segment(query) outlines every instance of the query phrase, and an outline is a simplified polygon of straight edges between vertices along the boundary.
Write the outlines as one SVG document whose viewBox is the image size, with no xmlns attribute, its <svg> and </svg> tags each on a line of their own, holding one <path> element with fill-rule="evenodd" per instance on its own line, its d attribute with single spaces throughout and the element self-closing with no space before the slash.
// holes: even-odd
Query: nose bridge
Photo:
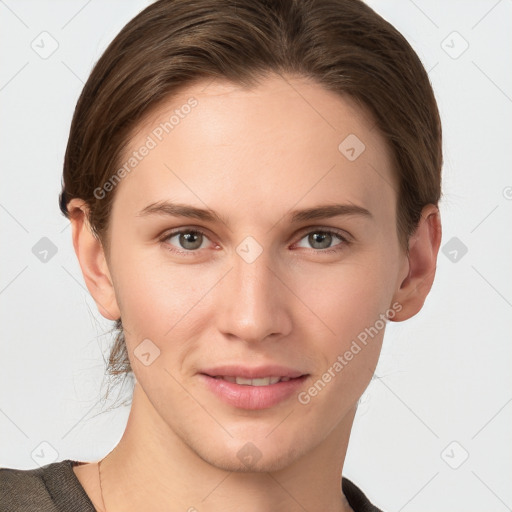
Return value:
<svg viewBox="0 0 512 512">
<path fill-rule="evenodd" d="M 236 282 L 235 286 L 239 289 L 240 296 L 243 300 L 253 302 L 255 306 L 269 303 L 270 288 L 275 278 L 272 268 L 272 258 L 268 250 L 264 250 L 258 255 L 254 255 L 254 250 L 252 247 L 245 255 L 241 255 L 242 250 L 242 246 L 237 249 L 237 255 L 234 259 L 233 278 Z"/>
<path fill-rule="evenodd" d="M 255 341 L 262 340 L 271 334 L 284 334 L 289 330 L 291 322 L 287 312 L 285 298 L 279 280 L 275 275 L 277 263 L 273 260 L 271 251 L 263 247 L 253 237 L 248 237 L 237 247 L 232 259 L 232 268 L 222 288 L 222 311 L 220 315 L 221 328 L 225 334 L 230 334 L 247 341 Z"/>
</svg>

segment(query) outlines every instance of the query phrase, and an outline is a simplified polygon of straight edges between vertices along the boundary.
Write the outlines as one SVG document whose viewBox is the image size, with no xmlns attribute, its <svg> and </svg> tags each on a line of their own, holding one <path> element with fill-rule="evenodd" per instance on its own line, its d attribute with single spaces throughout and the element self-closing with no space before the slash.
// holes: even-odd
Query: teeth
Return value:
<svg viewBox="0 0 512 512">
<path fill-rule="evenodd" d="M 235 382 L 240 385 L 263 386 L 272 385 L 270 384 L 275 384 L 280 381 L 280 377 L 270 377 L 250 379 L 240 377 L 236 377 Z"/>
<path fill-rule="evenodd" d="M 266 386 L 270 385 L 275 384 L 281 381 L 285 382 L 291 379 L 288 377 L 278 377 L 276 376 L 260 378 L 250 379 L 241 377 L 225 376 L 218 376 L 218 378 L 234 383 L 241 385 L 260 386 Z"/>
<path fill-rule="evenodd" d="M 250 379 L 241 377 L 225 376 L 215 376 L 214 378 L 223 380 L 240 385 L 257 386 L 265 386 L 275 384 L 279 382 L 287 382 L 292 379 L 289 377 L 276 377 L 276 376 L 260 378 Z"/>
</svg>

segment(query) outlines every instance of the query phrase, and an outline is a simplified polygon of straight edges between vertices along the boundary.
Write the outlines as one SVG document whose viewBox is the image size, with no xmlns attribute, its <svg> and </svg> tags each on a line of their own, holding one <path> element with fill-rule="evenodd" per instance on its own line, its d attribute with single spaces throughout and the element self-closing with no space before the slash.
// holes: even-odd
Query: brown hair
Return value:
<svg viewBox="0 0 512 512">
<path fill-rule="evenodd" d="M 115 189 L 99 199 L 94 191 L 106 184 L 121 164 L 121 157 L 137 124 L 163 101 L 193 82 L 218 77 L 245 86 L 257 85 L 257 79 L 271 73 L 286 73 L 310 78 L 327 89 L 341 95 L 349 95 L 372 112 L 377 128 L 391 147 L 398 185 L 397 230 L 401 242 L 407 250 L 407 240 L 418 224 L 423 206 L 430 203 L 437 205 L 441 194 L 442 138 L 439 111 L 428 76 L 420 60 L 405 38 L 390 24 L 360 0 L 158 0 L 140 13 L 125 26 L 108 47 L 94 67 L 77 103 L 72 122 L 64 162 L 62 191 L 59 198 L 61 212 L 69 219 L 67 204 L 73 198 L 81 198 L 89 206 L 89 224 L 108 254 L 108 225 Z M 131 370 L 120 318 L 113 328 L 119 332 L 110 353 L 108 370 L 110 375 L 129 374 Z"/>
</svg>

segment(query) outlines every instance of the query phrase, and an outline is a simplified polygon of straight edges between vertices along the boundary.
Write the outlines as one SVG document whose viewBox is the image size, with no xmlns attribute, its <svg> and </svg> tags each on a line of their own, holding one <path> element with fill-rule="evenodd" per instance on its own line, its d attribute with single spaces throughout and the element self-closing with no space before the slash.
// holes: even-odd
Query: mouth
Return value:
<svg viewBox="0 0 512 512">
<path fill-rule="evenodd" d="M 206 388 L 218 399 L 238 409 L 255 410 L 268 409 L 291 399 L 299 393 L 309 375 L 297 371 L 286 369 L 280 371 L 264 372 L 263 370 L 235 369 L 231 368 L 228 372 L 219 370 L 204 372 L 198 374 Z"/>
</svg>

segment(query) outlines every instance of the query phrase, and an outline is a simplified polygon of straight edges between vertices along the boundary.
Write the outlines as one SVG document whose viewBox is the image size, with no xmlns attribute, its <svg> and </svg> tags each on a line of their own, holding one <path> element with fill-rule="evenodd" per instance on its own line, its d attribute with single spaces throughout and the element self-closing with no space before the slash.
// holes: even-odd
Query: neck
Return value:
<svg viewBox="0 0 512 512">
<path fill-rule="evenodd" d="M 247 512 L 257 512 L 284 509 L 291 512 L 317 511 L 347 512 L 352 510 L 341 491 L 341 475 L 351 428 L 355 413 L 355 408 L 312 450 L 298 457 L 291 453 L 289 465 L 280 460 L 275 461 L 275 470 L 263 471 L 252 471 L 248 468 L 242 471 L 230 470 L 220 461 L 207 461 L 191 448 L 192 443 L 187 443 L 187 433 L 177 434 L 162 420 L 137 382 L 134 390 L 133 401 L 126 429 L 120 442 L 101 462 L 101 481 L 105 510 L 109 512 L 142 510 L 163 511 L 228 511 L 243 510 Z"/>
</svg>

